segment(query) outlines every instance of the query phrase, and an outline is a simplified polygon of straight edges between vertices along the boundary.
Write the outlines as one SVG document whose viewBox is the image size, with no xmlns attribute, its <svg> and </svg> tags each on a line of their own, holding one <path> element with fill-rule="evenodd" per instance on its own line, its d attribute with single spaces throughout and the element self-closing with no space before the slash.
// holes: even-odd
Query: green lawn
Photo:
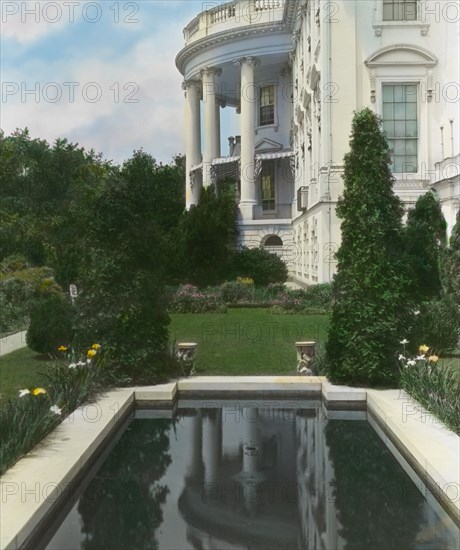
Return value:
<svg viewBox="0 0 460 550">
<path fill-rule="evenodd" d="M 46 368 L 48 361 L 34 351 L 28 348 L 24 348 L 8 354 L 0 358 L 0 390 L 1 400 L 3 401 L 9 398 L 17 396 L 19 389 L 40 385 L 41 379 L 39 371 Z"/>
<path fill-rule="evenodd" d="M 170 339 L 178 342 L 193 341 L 199 344 L 196 361 L 196 374 L 217 375 L 274 375 L 293 374 L 296 367 L 295 341 L 302 340 L 324 341 L 328 322 L 328 316 L 282 315 L 272 315 L 268 309 L 230 309 L 224 314 L 171 314 Z M 27 347 L 0 358 L 0 392 L 2 401 L 16 396 L 19 389 L 42 384 L 39 370 L 44 370 L 49 361 Z"/>
<path fill-rule="evenodd" d="M 231 309 L 225 314 L 177 314 L 171 315 L 170 337 L 172 341 L 183 342 L 191 341 L 199 344 L 196 362 L 197 374 L 216 375 L 272 375 L 293 374 L 296 367 L 296 356 L 294 342 L 301 340 L 324 341 L 329 320 L 329 316 L 319 315 L 272 315 L 269 309 L 236 309 Z"/>
</svg>

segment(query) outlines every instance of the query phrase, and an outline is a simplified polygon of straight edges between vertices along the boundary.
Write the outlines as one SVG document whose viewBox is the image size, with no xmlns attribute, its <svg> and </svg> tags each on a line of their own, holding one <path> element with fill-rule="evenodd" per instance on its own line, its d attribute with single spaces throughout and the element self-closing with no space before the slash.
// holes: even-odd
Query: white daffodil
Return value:
<svg viewBox="0 0 460 550">
<path fill-rule="evenodd" d="M 416 357 L 416 360 L 419 361 L 426 361 L 426 357 L 424 355 L 420 355 Z"/>
<path fill-rule="evenodd" d="M 20 398 L 25 396 L 26 395 L 30 394 L 30 390 L 26 389 L 22 389 L 20 390 L 19 391 L 19 396 Z"/>
<path fill-rule="evenodd" d="M 80 361 L 77 363 L 77 366 L 86 366 L 86 362 Z"/>
<path fill-rule="evenodd" d="M 77 364 L 75 363 L 70 363 L 68 368 L 71 369 L 73 369 L 77 367 Z"/>
<path fill-rule="evenodd" d="M 407 364 L 409 366 L 414 366 L 416 365 L 416 361 L 412 359 L 408 361 Z"/>
<path fill-rule="evenodd" d="M 400 344 L 404 345 L 409 343 L 409 342 L 408 340 L 404 338 L 400 343 Z"/>
<path fill-rule="evenodd" d="M 62 410 L 56 405 L 54 405 L 50 407 L 50 412 L 51 412 L 57 415 L 61 415 L 62 414 Z"/>
<path fill-rule="evenodd" d="M 414 312 L 415 317 L 416 316 L 420 314 L 420 311 L 418 310 Z"/>
<path fill-rule="evenodd" d="M 405 360 L 405 356 L 401 354 L 399 354 L 398 360 L 401 361 Z"/>
</svg>

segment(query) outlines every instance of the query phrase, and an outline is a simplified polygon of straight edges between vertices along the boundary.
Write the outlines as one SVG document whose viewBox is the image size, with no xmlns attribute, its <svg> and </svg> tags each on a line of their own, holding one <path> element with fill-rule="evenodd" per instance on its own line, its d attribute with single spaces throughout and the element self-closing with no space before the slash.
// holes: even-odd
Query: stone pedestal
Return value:
<svg viewBox="0 0 460 550">
<path fill-rule="evenodd" d="M 312 341 L 304 341 L 302 342 L 296 342 L 297 362 L 297 372 L 301 374 L 308 375 L 314 375 L 314 366 L 316 355 L 316 342 Z"/>
</svg>

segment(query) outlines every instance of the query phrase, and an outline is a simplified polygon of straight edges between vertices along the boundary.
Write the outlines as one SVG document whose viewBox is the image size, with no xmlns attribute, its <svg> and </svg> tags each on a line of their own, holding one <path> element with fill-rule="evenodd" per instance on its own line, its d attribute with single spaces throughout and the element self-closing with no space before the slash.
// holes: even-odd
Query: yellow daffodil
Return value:
<svg viewBox="0 0 460 550">
<path fill-rule="evenodd" d="M 419 348 L 419 352 L 423 354 L 427 353 L 429 349 L 429 347 L 423 344 Z"/>
<path fill-rule="evenodd" d="M 97 343 L 94 344 L 90 347 L 94 350 L 97 350 L 101 348 L 101 345 Z"/>
<path fill-rule="evenodd" d="M 97 353 L 97 351 L 93 349 L 90 349 L 89 351 L 88 349 L 87 356 L 90 358 L 94 357 Z"/>
<path fill-rule="evenodd" d="M 59 351 L 64 352 L 68 350 L 69 349 L 65 346 L 62 345 L 57 348 L 58 350 Z"/>
<path fill-rule="evenodd" d="M 438 362 L 439 358 L 439 357 L 435 355 L 432 355 L 428 357 L 428 361 L 432 363 L 434 363 Z"/>
<path fill-rule="evenodd" d="M 33 389 L 32 394 L 35 396 L 37 396 L 41 394 L 45 394 L 47 393 L 45 389 L 40 387 Z"/>
</svg>

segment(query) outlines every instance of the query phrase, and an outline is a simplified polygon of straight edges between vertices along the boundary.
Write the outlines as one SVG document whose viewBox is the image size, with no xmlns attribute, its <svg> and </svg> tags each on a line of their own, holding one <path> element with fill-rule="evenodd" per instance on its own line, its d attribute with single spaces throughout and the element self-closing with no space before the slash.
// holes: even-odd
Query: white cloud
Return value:
<svg viewBox="0 0 460 550">
<path fill-rule="evenodd" d="M 181 45 L 181 34 L 177 38 L 178 24 L 170 24 L 157 33 L 138 42 L 130 49 L 108 63 L 98 56 L 98 51 L 91 59 L 76 59 L 70 68 L 58 60 L 53 64 L 39 63 L 32 76 L 27 77 L 21 68 L 9 69 L 3 81 L 16 83 L 17 89 L 15 94 L 8 97 L 3 107 L 2 127 L 8 134 L 16 128 L 28 127 L 33 137 L 40 137 L 51 142 L 58 137 L 67 137 L 85 147 L 103 152 L 104 156 L 120 162 L 129 156 L 133 149 L 143 147 L 159 160 L 168 162 L 173 154 L 182 152 L 183 95 L 180 86 L 182 78 L 174 65 L 174 58 Z M 34 87 L 36 81 L 36 96 L 25 91 Z M 74 93 L 74 102 L 68 101 Z M 53 83 L 48 79 L 51 73 Z"/>
<path fill-rule="evenodd" d="M 49 34 L 59 30 L 71 22 L 71 17 L 70 6 L 65 6 L 69 2 L 39 2 L 26 0 L 28 1 L 5 1 L 1 2 L 1 30 L 3 39 L 13 39 L 19 42 L 32 42 L 40 39 Z"/>
</svg>

